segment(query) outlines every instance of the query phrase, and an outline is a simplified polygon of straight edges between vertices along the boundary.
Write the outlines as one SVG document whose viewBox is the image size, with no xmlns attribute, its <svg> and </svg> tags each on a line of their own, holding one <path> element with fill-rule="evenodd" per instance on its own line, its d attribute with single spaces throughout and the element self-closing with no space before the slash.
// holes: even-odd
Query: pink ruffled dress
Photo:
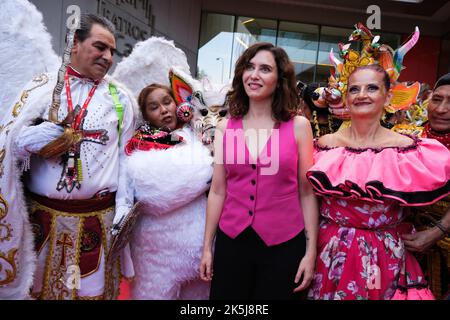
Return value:
<svg viewBox="0 0 450 320">
<path fill-rule="evenodd" d="M 413 226 L 402 222 L 409 212 L 408 207 L 431 204 L 450 194 L 450 151 L 437 141 L 430 139 L 420 139 L 411 137 L 415 141 L 408 147 L 396 147 L 355 149 L 347 147 L 322 147 L 315 140 L 315 165 L 308 171 L 307 176 L 317 194 L 322 198 L 320 210 L 321 215 L 315 276 L 308 295 L 309 299 L 368 299 L 372 300 L 407 299 L 434 299 L 428 287 L 418 263 L 413 255 L 405 249 L 400 234 L 413 232 Z"/>
</svg>

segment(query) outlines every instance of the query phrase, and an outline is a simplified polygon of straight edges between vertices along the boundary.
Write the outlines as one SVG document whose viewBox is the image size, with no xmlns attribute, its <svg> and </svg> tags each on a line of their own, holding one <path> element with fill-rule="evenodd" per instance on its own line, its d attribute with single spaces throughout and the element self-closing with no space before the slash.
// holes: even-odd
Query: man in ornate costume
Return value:
<svg viewBox="0 0 450 320">
<path fill-rule="evenodd" d="M 133 108 L 134 104 L 132 96 L 106 75 L 112 64 L 112 59 L 115 49 L 114 26 L 104 18 L 90 14 L 81 16 L 80 27 L 76 30 L 71 55 L 71 61 L 63 78 L 59 113 L 52 119 L 49 108 L 52 103 L 52 92 L 57 80 L 55 74 L 42 74 L 34 78 L 25 88 L 13 109 L 6 114 L 0 128 L 0 299 L 26 299 L 32 286 L 31 296 L 40 299 L 113 299 L 118 295 L 119 275 L 119 262 L 115 260 L 106 263 L 111 239 L 110 232 L 116 205 L 127 205 L 133 202 L 122 188 L 125 175 L 123 144 L 131 138 L 134 130 Z M 55 152 L 64 144 L 68 145 L 62 152 Z"/>
<path fill-rule="evenodd" d="M 431 279 L 431 286 L 436 296 L 440 297 L 448 291 L 450 263 L 450 239 L 449 235 L 450 225 L 450 199 L 448 197 L 432 205 L 417 209 L 416 215 L 419 221 L 421 217 L 425 217 L 432 221 L 433 227 L 424 230 L 411 235 L 405 235 L 404 240 L 406 248 L 412 251 L 423 252 L 437 243 L 427 255 L 427 270 Z M 450 72 L 440 78 L 435 85 L 431 98 L 428 105 L 428 121 L 423 130 L 422 137 L 432 138 L 437 140 L 450 149 Z"/>
</svg>

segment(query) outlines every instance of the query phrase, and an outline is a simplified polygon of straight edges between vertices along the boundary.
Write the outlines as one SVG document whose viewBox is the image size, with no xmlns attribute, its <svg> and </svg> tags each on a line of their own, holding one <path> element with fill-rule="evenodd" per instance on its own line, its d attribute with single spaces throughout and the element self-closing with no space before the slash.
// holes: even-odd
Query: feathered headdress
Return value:
<svg viewBox="0 0 450 320">
<path fill-rule="evenodd" d="M 349 37 L 350 42 L 361 42 L 361 49 L 359 52 L 350 48 L 350 43 L 344 44 L 339 42 L 339 53 L 340 59 L 335 57 L 332 49 L 328 57 L 333 67 L 329 81 L 329 87 L 324 89 L 323 97 L 328 103 L 331 113 L 340 118 L 347 119 L 348 115 L 344 112 L 345 108 L 345 101 L 344 97 L 347 89 L 348 77 L 357 67 L 373 64 L 378 64 L 384 68 L 388 74 L 390 78 L 392 86 L 393 98 L 390 105 L 385 110 L 392 113 L 398 110 L 408 109 L 412 104 L 416 103 L 420 88 L 420 84 L 416 82 L 412 84 L 399 83 L 398 80 L 400 73 L 403 68 L 403 59 L 407 52 L 417 43 L 420 33 L 417 26 L 414 32 L 406 42 L 394 51 L 389 45 L 379 43 L 380 36 L 374 35 L 363 23 L 357 23 L 354 30 Z"/>
</svg>

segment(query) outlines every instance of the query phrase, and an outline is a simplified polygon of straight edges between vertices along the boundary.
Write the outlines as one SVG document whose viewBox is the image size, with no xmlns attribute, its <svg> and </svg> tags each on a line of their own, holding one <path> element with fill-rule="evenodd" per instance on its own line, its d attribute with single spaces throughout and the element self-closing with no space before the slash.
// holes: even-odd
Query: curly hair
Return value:
<svg viewBox="0 0 450 320">
<path fill-rule="evenodd" d="M 147 98 L 151 93 L 157 89 L 162 89 L 166 91 L 175 102 L 175 99 L 172 90 L 168 87 L 164 85 L 153 83 L 143 88 L 140 93 L 138 98 L 138 102 L 139 108 L 144 119 L 145 120 L 147 121 L 145 110 L 146 108 L 146 102 Z"/>
<path fill-rule="evenodd" d="M 236 118 L 243 117 L 249 111 L 249 98 L 245 90 L 242 78 L 244 72 L 252 59 L 258 52 L 263 50 L 271 52 L 276 63 L 278 75 L 278 79 L 276 88 L 273 94 L 272 105 L 272 111 L 274 119 L 278 121 L 288 121 L 297 114 L 297 110 L 299 106 L 299 97 L 297 91 L 295 73 L 294 67 L 287 54 L 282 48 L 274 46 L 273 44 L 265 42 L 260 42 L 253 45 L 246 49 L 236 63 L 235 69 L 235 73 L 232 84 L 232 88 L 227 95 L 227 100 L 229 104 L 231 117 Z"/>
</svg>

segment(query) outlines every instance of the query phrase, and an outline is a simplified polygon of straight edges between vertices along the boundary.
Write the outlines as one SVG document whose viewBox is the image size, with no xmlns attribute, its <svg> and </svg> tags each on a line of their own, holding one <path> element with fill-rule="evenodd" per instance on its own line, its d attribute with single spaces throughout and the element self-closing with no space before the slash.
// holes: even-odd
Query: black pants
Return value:
<svg viewBox="0 0 450 320">
<path fill-rule="evenodd" d="M 301 293 L 293 294 L 293 289 L 301 283 L 294 284 L 295 277 L 300 262 L 305 253 L 306 241 L 303 231 L 293 238 L 281 244 L 268 247 L 250 226 L 237 237 L 233 239 L 229 237 L 218 228 L 216 240 L 213 267 L 213 276 L 210 295 L 210 300 L 231 300 L 235 299 L 250 300 L 283 300 L 300 299 L 305 296 Z"/>
</svg>

